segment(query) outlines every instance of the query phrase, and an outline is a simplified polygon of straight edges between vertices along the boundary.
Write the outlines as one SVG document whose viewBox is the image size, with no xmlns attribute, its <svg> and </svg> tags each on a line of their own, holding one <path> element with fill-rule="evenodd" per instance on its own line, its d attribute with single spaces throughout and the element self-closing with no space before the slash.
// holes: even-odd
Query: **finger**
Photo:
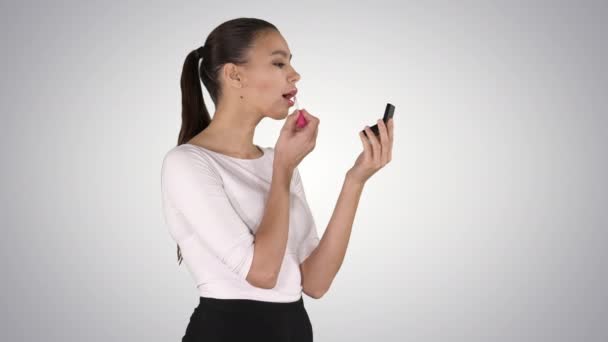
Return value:
<svg viewBox="0 0 608 342">
<path fill-rule="evenodd" d="M 288 126 L 289 127 L 293 126 L 294 123 L 297 118 L 298 114 L 297 110 L 293 112 L 286 117 L 285 120 L 284 126 Z"/>
<path fill-rule="evenodd" d="M 298 110 L 294 110 L 292 113 L 287 116 L 287 119 L 296 118 L 297 118 L 298 114 L 299 116 Z"/>
<path fill-rule="evenodd" d="M 307 122 L 313 121 L 318 123 L 320 120 L 316 117 L 309 113 L 306 109 L 301 109 L 302 115 L 303 115 Z"/>
<path fill-rule="evenodd" d="M 320 121 L 319 119 L 315 117 L 310 114 L 304 109 L 302 109 L 301 112 L 303 117 L 306 122 L 306 124 L 304 127 L 305 130 L 311 131 L 315 129 L 319 125 Z"/>
<path fill-rule="evenodd" d="M 316 138 L 319 128 L 319 120 L 315 121 L 311 119 L 308 122 L 304 128 L 305 131 L 312 137 Z"/>
<path fill-rule="evenodd" d="M 372 148 L 368 140 L 365 136 L 365 132 L 361 131 L 359 133 L 360 140 L 361 139 L 364 151 L 364 155 L 369 157 L 370 159 L 373 157 L 372 152 Z"/>
<path fill-rule="evenodd" d="M 380 143 L 378 141 L 375 135 L 369 126 L 366 126 L 365 129 L 367 136 L 372 148 L 372 156 L 375 163 L 378 163 L 380 159 L 381 151 Z"/>
<path fill-rule="evenodd" d="M 380 135 L 381 147 L 382 145 L 381 152 L 381 162 L 382 164 L 386 164 L 388 162 L 389 142 L 388 134 L 386 126 L 383 120 L 379 118 L 377 123 Z"/>
<path fill-rule="evenodd" d="M 393 139 L 394 133 L 394 125 L 393 118 L 390 118 L 389 121 L 388 125 L 389 139 L 389 150 L 388 155 L 389 161 L 392 160 Z"/>
</svg>

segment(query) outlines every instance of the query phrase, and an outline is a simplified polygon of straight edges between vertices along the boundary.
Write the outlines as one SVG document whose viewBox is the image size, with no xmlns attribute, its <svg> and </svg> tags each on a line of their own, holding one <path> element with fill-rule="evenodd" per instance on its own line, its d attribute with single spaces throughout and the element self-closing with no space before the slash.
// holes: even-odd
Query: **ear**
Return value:
<svg viewBox="0 0 608 342">
<path fill-rule="evenodd" d="M 233 63 L 226 63 L 223 68 L 223 74 L 228 86 L 231 86 L 237 88 L 242 88 L 244 79 L 237 65 Z"/>
</svg>

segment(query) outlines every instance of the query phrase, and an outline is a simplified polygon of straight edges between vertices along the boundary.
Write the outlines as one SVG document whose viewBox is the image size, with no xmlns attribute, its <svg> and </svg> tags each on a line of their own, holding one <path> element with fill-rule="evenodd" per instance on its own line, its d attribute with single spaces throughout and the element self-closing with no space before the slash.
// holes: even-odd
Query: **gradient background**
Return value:
<svg viewBox="0 0 608 342">
<path fill-rule="evenodd" d="M 604 2 L 424 2 L 381 1 L 333 2 L 238 1 L 230 2 L 77 1 L 45 2 L 21 1 L 1 4 L 2 70 L 1 199 L 2 257 L 0 341 L 179 341 L 199 298 L 191 277 L 176 261 L 176 247 L 170 237 L 161 212 L 160 167 L 164 154 L 176 144 L 180 123 L 180 73 L 186 54 L 203 43 L 209 32 L 223 21 L 239 17 L 259 17 L 278 25 L 294 56 L 292 62 L 303 78 L 298 84 L 300 105 L 321 119 L 316 149 L 299 165 L 320 236 L 329 221 L 345 175 L 362 149 L 357 132 L 380 117 L 387 101 L 396 105 L 393 160 L 367 183 L 361 199 L 345 261 L 329 292 L 319 300 L 304 296 L 317 341 L 608 341 L 608 152 L 608 66 L 608 5 Z M 262 120 L 254 140 L 259 145 L 274 146 L 283 121 Z"/>
</svg>

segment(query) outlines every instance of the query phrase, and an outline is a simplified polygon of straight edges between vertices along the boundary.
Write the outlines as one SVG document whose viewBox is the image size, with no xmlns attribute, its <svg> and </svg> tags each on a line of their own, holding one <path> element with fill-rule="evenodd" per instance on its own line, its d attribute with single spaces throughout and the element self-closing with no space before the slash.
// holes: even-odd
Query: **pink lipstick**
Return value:
<svg viewBox="0 0 608 342">
<path fill-rule="evenodd" d="M 307 124 L 307 122 L 303 114 L 302 115 L 302 110 L 299 109 L 299 105 L 297 99 L 298 98 L 294 96 L 295 101 L 297 110 L 298 112 L 298 116 L 296 121 L 296 125 L 298 128 L 302 128 L 306 126 Z"/>
</svg>

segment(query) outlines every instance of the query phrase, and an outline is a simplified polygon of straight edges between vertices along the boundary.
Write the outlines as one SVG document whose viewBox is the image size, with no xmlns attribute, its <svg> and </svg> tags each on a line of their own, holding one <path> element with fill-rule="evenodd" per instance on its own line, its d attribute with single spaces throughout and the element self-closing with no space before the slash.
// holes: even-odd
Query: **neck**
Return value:
<svg viewBox="0 0 608 342">
<path fill-rule="evenodd" d="M 209 125 L 200 133 L 201 137 L 209 144 L 217 149 L 229 154 L 240 155 L 259 155 L 259 151 L 253 141 L 256 127 L 263 117 L 253 111 L 247 112 L 247 109 L 241 108 L 234 108 L 234 109 L 218 106 Z"/>
</svg>

